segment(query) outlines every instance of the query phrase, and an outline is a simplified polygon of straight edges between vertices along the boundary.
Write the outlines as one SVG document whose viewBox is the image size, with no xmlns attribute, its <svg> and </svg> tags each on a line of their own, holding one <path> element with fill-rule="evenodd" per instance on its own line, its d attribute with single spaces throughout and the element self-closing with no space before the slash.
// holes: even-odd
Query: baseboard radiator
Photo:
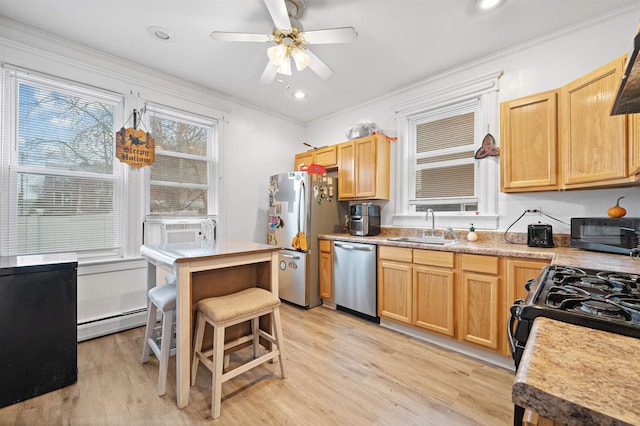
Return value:
<svg viewBox="0 0 640 426">
<path fill-rule="evenodd" d="M 122 313 L 122 314 L 105 318 L 79 323 L 77 329 L 77 341 L 80 342 L 107 335 L 146 325 L 147 313 L 147 309 L 143 308 L 136 310 Z"/>
</svg>

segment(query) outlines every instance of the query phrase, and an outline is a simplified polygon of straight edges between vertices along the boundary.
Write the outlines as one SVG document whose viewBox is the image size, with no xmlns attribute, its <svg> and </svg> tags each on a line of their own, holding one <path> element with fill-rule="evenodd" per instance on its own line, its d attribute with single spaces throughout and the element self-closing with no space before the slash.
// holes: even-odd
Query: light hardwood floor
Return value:
<svg viewBox="0 0 640 426">
<path fill-rule="evenodd" d="M 175 404 L 175 359 L 171 358 L 166 396 L 158 397 L 156 391 L 158 364 L 154 356 L 146 365 L 140 362 L 144 328 L 139 328 L 80 343 L 78 347 L 78 382 L 74 385 L 0 409 L 0 425 L 169 425 L 192 424 L 259 425 L 507 425 L 512 423 L 511 388 L 513 373 L 434 346 L 347 314 L 320 307 L 306 311 L 283 304 L 282 311 L 288 378 L 280 380 L 278 364 L 265 364 L 223 384 L 222 416 L 214 422 L 210 417 L 211 379 L 206 368 L 200 367 L 195 386 L 191 389 L 189 405 L 180 411 Z M 248 348 L 232 356 L 232 365 L 241 356 L 249 356 Z"/>
</svg>

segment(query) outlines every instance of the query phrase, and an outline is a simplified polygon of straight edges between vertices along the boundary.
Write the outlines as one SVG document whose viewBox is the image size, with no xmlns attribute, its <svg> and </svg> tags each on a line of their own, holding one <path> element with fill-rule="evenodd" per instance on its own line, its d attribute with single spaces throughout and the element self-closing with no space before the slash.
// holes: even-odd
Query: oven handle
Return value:
<svg viewBox="0 0 640 426">
<path fill-rule="evenodd" d="M 523 303 L 523 299 L 517 299 L 514 303 L 510 310 L 510 314 L 508 323 L 508 327 L 507 334 L 512 354 L 515 354 L 516 350 L 516 343 L 514 337 L 514 327 L 516 319 L 515 310 L 516 312 L 517 307 Z"/>
</svg>

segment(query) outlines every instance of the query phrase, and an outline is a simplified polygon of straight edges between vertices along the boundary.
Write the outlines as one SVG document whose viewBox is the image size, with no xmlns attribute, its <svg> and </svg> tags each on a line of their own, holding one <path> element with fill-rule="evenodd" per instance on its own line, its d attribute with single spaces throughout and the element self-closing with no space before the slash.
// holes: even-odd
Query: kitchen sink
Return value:
<svg viewBox="0 0 640 426">
<path fill-rule="evenodd" d="M 428 236 L 423 237 L 399 237 L 387 238 L 388 241 L 403 242 L 423 244 L 440 245 L 450 245 L 455 244 L 460 242 L 460 240 L 445 239 L 444 237 Z"/>
</svg>

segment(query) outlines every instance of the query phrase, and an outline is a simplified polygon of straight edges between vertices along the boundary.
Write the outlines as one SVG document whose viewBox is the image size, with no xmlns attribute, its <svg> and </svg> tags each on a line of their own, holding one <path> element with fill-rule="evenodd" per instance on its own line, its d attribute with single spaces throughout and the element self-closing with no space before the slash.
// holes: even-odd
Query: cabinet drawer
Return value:
<svg viewBox="0 0 640 426">
<path fill-rule="evenodd" d="M 462 270 L 478 272 L 497 275 L 498 273 L 498 257 L 492 256 L 480 255 L 466 254 L 462 254 L 461 259 L 461 264 Z"/>
<path fill-rule="evenodd" d="M 420 264 L 428 265 L 447 268 L 453 268 L 454 264 L 454 252 L 449 252 L 428 250 L 414 249 L 413 252 L 413 263 Z"/>
<path fill-rule="evenodd" d="M 379 258 L 401 262 L 405 262 L 412 263 L 412 249 L 406 248 L 395 247 L 385 246 L 379 246 Z"/>
<path fill-rule="evenodd" d="M 337 165 L 337 148 L 335 145 L 333 146 L 317 150 L 314 154 L 314 159 L 315 163 L 319 164 L 326 167 L 335 166 Z"/>
<path fill-rule="evenodd" d="M 327 240 L 319 240 L 319 250 L 322 252 L 331 252 L 331 241 Z"/>
</svg>

